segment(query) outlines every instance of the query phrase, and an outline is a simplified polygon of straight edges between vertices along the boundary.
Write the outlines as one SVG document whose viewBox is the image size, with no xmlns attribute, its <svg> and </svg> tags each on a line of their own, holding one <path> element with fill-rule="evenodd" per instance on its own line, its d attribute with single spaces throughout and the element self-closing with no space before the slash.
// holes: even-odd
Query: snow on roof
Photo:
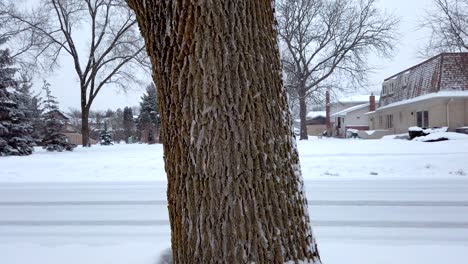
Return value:
<svg viewBox="0 0 468 264">
<path fill-rule="evenodd" d="M 326 117 L 326 111 L 312 111 L 307 114 L 307 118 L 313 119 L 314 118 L 322 116 L 320 117 Z"/>
<path fill-rule="evenodd" d="M 336 113 L 332 114 L 331 117 L 340 116 L 345 116 L 350 112 L 351 112 L 362 109 L 362 108 L 369 107 L 370 105 L 370 103 L 364 103 L 366 104 L 362 104 L 348 108 Z"/>
<path fill-rule="evenodd" d="M 370 96 L 372 95 L 356 95 L 345 98 L 339 99 L 338 98 L 338 102 L 341 103 L 362 103 L 369 102 Z M 380 96 L 375 96 L 375 100 L 379 102 Z"/>
<path fill-rule="evenodd" d="M 381 110 L 395 107 L 404 105 L 418 102 L 433 99 L 454 98 L 468 98 L 468 91 L 440 91 L 436 93 L 432 93 L 405 100 L 389 104 L 385 106 L 379 108 L 375 111 L 379 111 Z"/>
</svg>

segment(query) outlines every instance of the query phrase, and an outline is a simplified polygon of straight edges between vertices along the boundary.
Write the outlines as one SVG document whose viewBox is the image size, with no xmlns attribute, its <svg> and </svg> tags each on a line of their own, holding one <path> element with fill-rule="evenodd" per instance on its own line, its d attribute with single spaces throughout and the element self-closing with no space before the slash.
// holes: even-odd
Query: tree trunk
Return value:
<svg viewBox="0 0 468 264">
<path fill-rule="evenodd" d="M 306 120 L 307 122 L 307 109 L 306 98 L 305 93 L 300 92 L 299 94 L 300 116 L 300 140 L 308 140 L 308 136 L 307 125 Z"/>
<path fill-rule="evenodd" d="M 168 204 L 172 235 L 173 263 L 283 263 L 287 261 L 295 262 L 320 263 L 317 247 L 311 230 L 295 141 L 290 125 L 291 119 L 281 79 L 281 71 L 273 11 L 273 3 L 269 1 L 232 0 L 199 1 L 185 0 L 145 0 L 127 0 L 136 13 L 139 25 L 146 42 L 146 47 L 153 65 L 153 76 L 158 89 L 166 169 L 168 180 Z"/>
<path fill-rule="evenodd" d="M 86 107 L 81 106 L 82 116 L 81 128 L 82 136 L 82 145 L 83 147 L 87 147 L 91 146 L 89 144 L 89 109 Z"/>
</svg>

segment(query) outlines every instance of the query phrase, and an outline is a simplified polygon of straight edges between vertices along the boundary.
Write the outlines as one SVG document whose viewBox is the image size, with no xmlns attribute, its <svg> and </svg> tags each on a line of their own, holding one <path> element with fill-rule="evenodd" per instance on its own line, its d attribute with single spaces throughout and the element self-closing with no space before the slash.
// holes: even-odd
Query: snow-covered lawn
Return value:
<svg viewBox="0 0 468 264">
<path fill-rule="evenodd" d="M 312 138 L 308 141 L 299 141 L 298 145 L 303 173 L 305 180 L 324 180 L 350 178 L 380 179 L 399 178 L 440 178 L 468 176 L 468 140 L 460 140 L 431 143 L 417 142 L 402 140 L 355 140 L 321 139 Z M 95 146 L 91 148 L 78 147 L 74 152 L 50 153 L 38 148 L 33 155 L 26 157 L 6 157 L 0 158 L 1 173 L 0 182 L 58 182 L 95 181 L 166 181 L 163 159 L 163 149 L 161 145 L 123 144 L 111 146 Z"/>
<path fill-rule="evenodd" d="M 465 263 L 468 257 L 468 140 L 463 140 L 428 143 L 399 140 L 358 140 L 312 139 L 298 144 L 312 221 L 324 264 L 420 264 Z M 165 190 L 166 182 L 162 157 L 162 145 L 135 145 L 96 146 L 88 149 L 78 148 L 72 153 L 48 153 L 39 149 L 32 156 L 0 158 L 0 263 L 13 264 L 41 263 L 46 264 L 154 264 L 160 252 L 169 247 L 170 239 Z"/>
</svg>

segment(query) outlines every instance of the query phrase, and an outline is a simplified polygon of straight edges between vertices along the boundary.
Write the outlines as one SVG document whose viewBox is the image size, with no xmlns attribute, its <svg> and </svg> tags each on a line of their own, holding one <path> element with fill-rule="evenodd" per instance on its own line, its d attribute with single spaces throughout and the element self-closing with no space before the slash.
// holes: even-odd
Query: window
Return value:
<svg viewBox="0 0 468 264">
<path fill-rule="evenodd" d="M 417 126 L 420 127 L 425 128 L 429 127 L 429 112 L 427 111 L 418 111 L 417 114 Z"/>
<path fill-rule="evenodd" d="M 386 128 L 393 128 L 393 115 L 387 115 L 386 118 Z"/>
<path fill-rule="evenodd" d="M 405 89 L 407 88 L 409 79 L 409 74 L 407 73 L 405 73 L 402 78 L 402 88 Z"/>
<path fill-rule="evenodd" d="M 401 112 L 399 112 L 399 119 L 400 123 L 403 123 L 403 113 Z"/>
</svg>

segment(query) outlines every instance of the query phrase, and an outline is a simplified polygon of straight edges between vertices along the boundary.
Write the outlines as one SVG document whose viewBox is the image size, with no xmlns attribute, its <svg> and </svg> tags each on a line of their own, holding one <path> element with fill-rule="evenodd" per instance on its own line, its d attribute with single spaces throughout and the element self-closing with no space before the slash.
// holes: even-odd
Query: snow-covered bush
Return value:
<svg viewBox="0 0 468 264">
<path fill-rule="evenodd" d="M 113 145 L 112 135 L 111 134 L 108 130 L 107 128 L 107 124 L 105 122 L 104 127 L 104 128 L 101 132 L 99 137 L 100 139 L 100 145 Z"/>
<path fill-rule="evenodd" d="M 424 129 L 420 127 L 415 126 L 413 127 L 408 128 L 408 131 L 411 132 L 420 132 L 424 131 Z"/>
<path fill-rule="evenodd" d="M 413 139 L 413 141 L 428 142 L 434 142 L 448 140 L 468 140 L 468 135 L 452 132 L 435 132 L 437 133 L 432 133 L 425 136 L 418 137 Z"/>
<path fill-rule="evenodd" d="M 436 133 L 443 133 L 448 131 L 448 127 L 434 128 L 427 128 L 425 129 L 420 127 L 414 126 L 416 127 L 410 127 L 408 130 L 409 138 L 412 140 L 416 138 L 428 136 L 428 135 Z M 440 140 L 433 140 L 435 141 L 448 140 L 446 139 L 441 138 Z"/>
</svg>

